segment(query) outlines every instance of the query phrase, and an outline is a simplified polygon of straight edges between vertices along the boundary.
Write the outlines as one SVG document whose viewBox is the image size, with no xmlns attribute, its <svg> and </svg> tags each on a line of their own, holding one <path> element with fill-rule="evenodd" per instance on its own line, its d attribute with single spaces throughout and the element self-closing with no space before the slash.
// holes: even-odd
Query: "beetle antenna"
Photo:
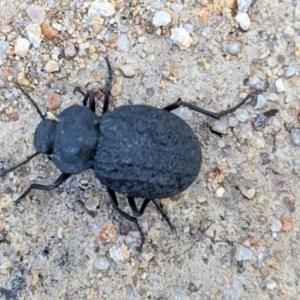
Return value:
<svg viewBox="0 0 300 300">
<path fill-rule="evenodd" d="M 45 118 L 41 111 L 36 103 L 26 91 L 17 83 L 15 83 L 17 86 L 30 101 L 36 109 L 39 114 L 43 120 Z"/>
<path fill-rule="evenodd" d="M 0 177 L 2 177 L 9 173 L 10 172 L 25 164 L 31 160 L 33 158 L 39 154 L 39 152 L 37 152 L 35 153 L 29 157 L 24 161 L 13 167 L 7 170 L 0 174 Z"/>
</svg>

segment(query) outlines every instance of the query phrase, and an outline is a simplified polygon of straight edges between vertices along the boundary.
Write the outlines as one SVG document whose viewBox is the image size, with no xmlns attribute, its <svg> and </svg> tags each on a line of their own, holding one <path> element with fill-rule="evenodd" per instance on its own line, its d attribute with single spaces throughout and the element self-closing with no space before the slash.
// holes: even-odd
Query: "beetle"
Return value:
<svg viewBox="0 0 300 300">
<path fill-rule="evenodd" d="M 145 240 L 144 233 L 136 218 L 143 214 L 148 204 L 152 202 L 171 228 L 174 228 L 165 212 L 155 199 L 161 199 L 170 197 L 180 193 L 189 187 L 195 179 L 199 172 L 202 160 L 201 147 L 197 137 L 186 122 L 170 112 L 181 106 L 187 107 L 195 111 L 216 119 L 233 112 L 244 104 L 254 94 L 249 94 L 236 106 L 218 113 L 205 110 L 180 99 L 160 109 L 145 105 L 124 105 L 109 111 L 109 100 L 113 77 L 112 70 L 108 57 L 105 58 L 108 70 L 108 78 L 106 83 L 103 108 L 103 113 L 100 117 L 95 114 L 95 96 L 93 92 L 84 93 L 78 86 L 73 90 L 83 95 L 83 106 L 69 106 L 58 115 L 57 120 L 47 118 L 41 111 L 36 103 L 24 89 L 17 84 L 18 87 L 29 100 L 38 112 L 42 119 L 35 131 L 34 138 L 34 145 L 37 151 L 26 160 L 0 174 L 3 176 L 26 163 L 38 154 L 46 154 L 62 173 L 51 185 L 31 184 L 15 201 L 17 205 L 32 189 L 43 190 L 51 190 L 61 185 L 72 175 L 80 173 L 88 169 L 93 169 L 95 175 L 106 188 L 114 208 L 124 217 L 135 224 L 141 236 L 141 242 L 138 250 L 141 251 Z M 126 195 L 132 214 L 132 216 L 119 208 L 116 192 Z M 137 208 L 135 198 L 144 198 L 141 207 Z"/>
</svg>

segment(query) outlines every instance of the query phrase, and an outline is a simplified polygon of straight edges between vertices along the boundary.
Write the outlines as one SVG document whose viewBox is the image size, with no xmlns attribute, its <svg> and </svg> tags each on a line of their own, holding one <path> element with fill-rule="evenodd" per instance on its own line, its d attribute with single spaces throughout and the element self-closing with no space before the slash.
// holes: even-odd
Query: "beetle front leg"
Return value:
<svg viewBox="0 0 300 300">
<path fill-rule="evenodd" d="M 114 191 L 108 188 L 107 188 L 110 198 L 115 208 L 123 217 L 132 222 L 135 223 L 135 224 L 137 228 L 140 233 L 141 237 L 141 243 L 138 249 L 139 252 L 142 252 L 142 248 L 145 240 L 145 237 L 141 227 L 138 222 L 137 219 L 137 218 L 131 216 L 119 208 L 119 204 L 115 193 Z"/>
<path fill-rule="evenodd" d="M 46 191 L 51 190 L 56 188 L 66 181 L 71 175 L 62 173 L 52 185 L 47 185 L 35 184 L 35 183 L 30 185 L 15 202 L 17 204 L 19 204 L 22 199 L 28 194 L 29 194 L 32 189 L 34 189 Z"/>
</svg>

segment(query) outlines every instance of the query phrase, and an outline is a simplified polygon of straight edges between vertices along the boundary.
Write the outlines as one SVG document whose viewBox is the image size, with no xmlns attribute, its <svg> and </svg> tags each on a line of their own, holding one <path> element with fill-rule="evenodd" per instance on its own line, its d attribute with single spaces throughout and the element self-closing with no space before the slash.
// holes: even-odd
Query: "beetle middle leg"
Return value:
<svg viewBox="0 0 300 300">
<path fill-rule="evenodd" d="M 172 231 L 175 229 L 166 213 L 164 212 L 162 208 L 161 203 L 159 204 L 153 199 L 145 199 L 142 204 L 140 210 L 138 210 L 134 197 L 126 197 L 128 198 L 128 202 L 133 214 L 136 216 L 140 216 L 143 215 L 144 212 L 149 203 L 151 202 L 155 205 L 157 209 L 168 224 Z"/>
<path fill-rule="evenodd" d="M 22 194 L 15 202 L 17 204 L 19 204 L 22 199 L 33 189 L 41 190 L 46 191 L 51 190 L 56 188 L 66 181 L 71 175 L 69 174 L 62 173 L 52 185 L 43 185 L 34 183 L 29 186 Z"/>
<path fill-rule="evenodd" d="M 145 237 L 141 227 L 136 217 L 133 217 L 128 214 L 119 208 L 119 204 L 115 193 L 114 191 L 108 188 L 107 188 L 110 198 L 114 206 L 114 207 L 123 217 L 132 222 L 135 223 L 135 224 L 137 228 L 140 233 L 141 237 L 141 243 L 138 249 L 139 252 L 141 252 L 145 239 Z"/>
<path fill-rule="evenodd" d="M 233 107 L 218 113 L 212 112 L 201 108 L 193 104 L 186 102 L 182 101 L 180 97 L 177 101 L 168 105 L 163 108 L 164 110 L 171 111 L 180 107 L 181 106 L 187 107 L 193 110 L 201 113 L 207 116 L 211 117 L 215 119 L 219 119 L 223 116 L 227 114 L 231 113 L 235 111 L 245 103 L 248 99 L 253 98 L 258 94 L 254 93 L 249 93 L 240 103 Z"/>
</svg>

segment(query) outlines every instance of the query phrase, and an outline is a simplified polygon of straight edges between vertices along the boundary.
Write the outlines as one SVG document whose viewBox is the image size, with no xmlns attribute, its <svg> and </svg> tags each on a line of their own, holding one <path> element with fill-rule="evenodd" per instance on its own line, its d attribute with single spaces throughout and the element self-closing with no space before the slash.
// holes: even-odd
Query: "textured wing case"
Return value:
<svg viewBox="0 0 300 300">
<path fill-rule="evenodd" d="M 195 179 L 199 171 L 201 163 L 201 149 L 197 138 L 191 129 L 182 119 L 167 111 L 143 105 L 135 105 L 133 106 L 123 106 L 106 113 L 101 117 L 97 148 L 94 163 L 94 170 L 96 175 L 103 184 L 115 191 L 129 196 L 147 198 L 166 198 L 185 190 Z"/>
</svg>

